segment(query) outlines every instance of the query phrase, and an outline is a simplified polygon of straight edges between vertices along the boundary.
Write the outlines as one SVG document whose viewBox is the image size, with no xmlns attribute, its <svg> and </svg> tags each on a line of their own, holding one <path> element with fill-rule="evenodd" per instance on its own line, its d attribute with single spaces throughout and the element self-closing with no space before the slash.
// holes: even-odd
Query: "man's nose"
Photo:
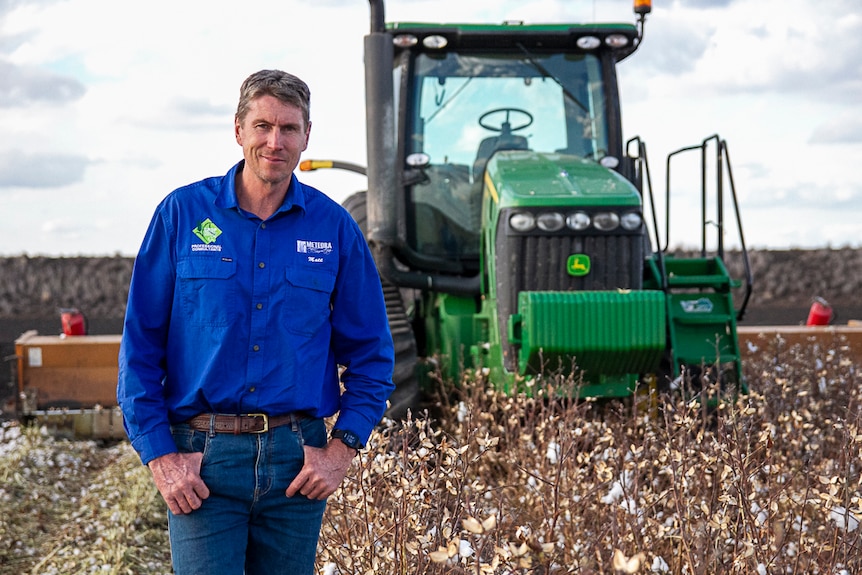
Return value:
<svg viewBox="0 0 862 575">
<path fill-rule="evenodd" d="M 274 129 L 270 132 L 267 143 L 270 148 L 276 149 L 280 149 L 283 145 L 285 137 L 279 129 Z"/>
</svg>

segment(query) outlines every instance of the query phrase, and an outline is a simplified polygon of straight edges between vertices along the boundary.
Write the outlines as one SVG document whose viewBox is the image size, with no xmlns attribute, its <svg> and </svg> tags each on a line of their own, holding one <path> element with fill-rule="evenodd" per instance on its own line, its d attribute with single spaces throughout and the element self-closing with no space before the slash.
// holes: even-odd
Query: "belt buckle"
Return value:
<svg viewBox="0 0 862 575">
<path fill-rule="evenodd" d="M 268 432 L 269 428 L 269 419 L 267 414 L 263 413 L 250 413 L 246 415 L 249 417 L 259 417 L 263 418 L 263 427 L 261 430 L 249 431 L 249 433 L 258 434 L 264 433 Z"/>
</svg>

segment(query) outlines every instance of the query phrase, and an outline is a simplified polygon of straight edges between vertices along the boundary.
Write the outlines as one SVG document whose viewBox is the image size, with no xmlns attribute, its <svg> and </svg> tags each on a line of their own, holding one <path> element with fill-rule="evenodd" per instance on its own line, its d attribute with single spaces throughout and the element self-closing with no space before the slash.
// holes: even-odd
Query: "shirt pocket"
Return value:
<svg viewBox="0 0 862 575">
<path fill-rule="evenodd" d="M 286 299 L 284 307 L 284 322 L 289 332 L 313 337 L 330 317 L 331 296 L 335 285 L 335 274 L 329 270 L 317 268 L 303 269 L 287 268 L 285 272 L 285 279 Z"/>
<path fill-rule="evenodd" d="M 206 257 L 192 257 L 178 260 L 177 270 L 180 298 L 184 316 L 192 325 L 207 327 L 224 327 L 232 325 L 237 316 L 236 305 L 236 262 L 229 259 Z"/>
</svg>

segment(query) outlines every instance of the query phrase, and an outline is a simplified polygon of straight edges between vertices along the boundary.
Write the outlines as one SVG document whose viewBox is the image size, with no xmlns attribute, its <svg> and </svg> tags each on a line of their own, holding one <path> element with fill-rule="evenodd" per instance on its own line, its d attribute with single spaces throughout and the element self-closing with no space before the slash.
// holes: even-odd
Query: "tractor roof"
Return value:
<svg viewBox="0 0 862 575">
<path fill-rule="evenodd" d="M 387 30 L 394 35 L 401 33 L 416 35 L 421 43 L 422 39 L 429 36 L 444 36 L 449 49 L 513 49 L 524 47 L 533 50 L 597 50 L 600 46 L 614 51 L 617 55 L 617 60 L 621 60 L 636 50 L 638 43 L 638 33 L 635 25 L 626 23 L 574 24 L 524 24 L 520 22 L 508 22 L 500 24 L 453 23 L 448 24 L 404 22 L 386 24 Z M 579 38 L 598 38 L 599 44 L 588 49 L 578 44 Z M 607 39 L 622 36 L 627 40 L 622 45 L 612 43 Z"/>
</svg>

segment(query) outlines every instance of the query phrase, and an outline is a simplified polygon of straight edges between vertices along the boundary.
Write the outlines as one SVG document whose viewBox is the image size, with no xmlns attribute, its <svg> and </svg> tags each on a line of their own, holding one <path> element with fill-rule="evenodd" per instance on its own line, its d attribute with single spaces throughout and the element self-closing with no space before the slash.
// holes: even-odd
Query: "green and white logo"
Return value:
<svg viewBox="0 0 862 575">
<path fill-rule="evenodd" d="M 590 273 L 591 263 L 590 257 L 584 254 L 573 254 L 568 257 L 567 264 L 567 271 L 571 276 L 578 277 L 586 276 Z"/>
<path fill-rule="evenodd" d="M 208 218 L 199 224 L 193 231 L 196 236 L 207 245 L 213 243 L 223 232 Z"/>
</svg>

